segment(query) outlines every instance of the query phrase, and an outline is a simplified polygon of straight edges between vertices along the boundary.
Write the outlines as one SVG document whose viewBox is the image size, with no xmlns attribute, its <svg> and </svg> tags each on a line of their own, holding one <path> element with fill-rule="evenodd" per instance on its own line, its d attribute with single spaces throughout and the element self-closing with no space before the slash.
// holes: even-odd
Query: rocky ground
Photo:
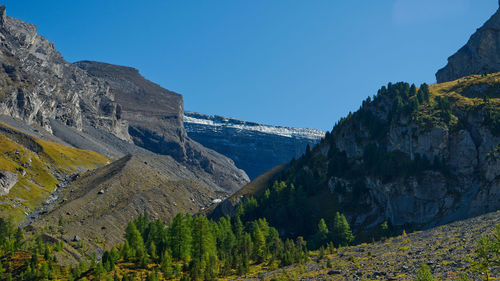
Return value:
<svg viewBox="0 0 500 281">
<path fill-rule="evenodd" d="M 285 277 L 294 280 L 415 280 L 417 270 L 423 262 L 428 264 L 436 280 L 459 280 L 460 274 L 468 272 L 469 266 L 469 257 L 473 254 L 477 239 L 492 232 L 500 223 L 500 211 L 466 220 L 456 222 L 424 231 L 412 233 L 406 236 L 400 236 L 379 242 L 343 248 L 334 253 L 328 254 L 325 259 L 318 261 L 318 253 L 313 253 L 312 261 L 302 266 L 292 266 L 263 273 L 256 273 L 251 276 L 232 279 L 235 280 L 259 280 Z M 491 280 L 497 280 L 500 276 L 500 270 L 494 269 Z M 478 275 L 471 275 L 473 280 L 481 280 Z"/>
</svg>

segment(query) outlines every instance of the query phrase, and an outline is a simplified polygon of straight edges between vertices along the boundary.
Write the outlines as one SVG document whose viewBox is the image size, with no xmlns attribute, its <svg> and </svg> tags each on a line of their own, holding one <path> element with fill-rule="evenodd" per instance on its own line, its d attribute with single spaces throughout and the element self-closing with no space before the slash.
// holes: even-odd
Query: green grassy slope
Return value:
<svg viewBox="0 0 500 281">
<path fill-rule="evenodd" d="M 0 122 L 0 170 L 13 172 L 18 175 L 18 180 L 7 195 L 0 196 L 0 217 L 12 217 L 16 223 L 37 206 L 43 203 L 48 195 L 54 191 L 64 177 L 84 170 L 93 169 L 106 164 L 108 161 L 105 157 L 95 152 L 78 149 L 31 137 L 16 130 Z"/>
</svg>

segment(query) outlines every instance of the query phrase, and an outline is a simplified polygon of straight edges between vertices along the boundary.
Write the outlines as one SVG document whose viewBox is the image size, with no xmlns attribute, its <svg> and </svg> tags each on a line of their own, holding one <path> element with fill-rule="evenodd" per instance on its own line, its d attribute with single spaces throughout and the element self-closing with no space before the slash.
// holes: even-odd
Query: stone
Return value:
<svg viewBox="0 0 500 281">
<path fill-rule="evenodd" d="M 0 171 L 0 196 L 9 194 L 10 189 L 17 183 L 18 178 L 17 174 L 9 171 Z"/>
<path fill-rule="evenodd" d="M 342 274 L 342 270 L 338 269 L 334 269 L 336 270 L 332 270 L 328 271 L 327 275 L 328 274 L 329 275 L 333 275 Z"/>
</svg>

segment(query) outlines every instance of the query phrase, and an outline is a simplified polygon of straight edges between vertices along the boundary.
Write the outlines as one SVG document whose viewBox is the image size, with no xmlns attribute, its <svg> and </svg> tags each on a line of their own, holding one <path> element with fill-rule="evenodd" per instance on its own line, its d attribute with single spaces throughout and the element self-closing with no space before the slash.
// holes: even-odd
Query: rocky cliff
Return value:
<svg viewBox="0 0 500 281">
<path fill-rule="evenodd" d="M 436 73 L 437 83 L 452 81 L 465 76 L 476 74 L 483 74 L 500 72 L 500 9 L 480 28 L 472 35 L 467 43 L 455 54 L 448 58 L 448 64 Z"/>
<path fill-rule="evenodd" d="M 184 126 L 189 137 L 205 146 L 214 150 L 234 160 L 236 165 L 247 173 L 252 180 L 273 167 L 289 162 L 293 158 L 298 158 L 305 152 L 307 145 L 314 146 L 323 138 L 325 133 L 319 130 L 283 127 L 266 125 L 217 116 L 211 116 L 203 114 L 191 112 L 186 112 L 184 116 Z"/>
<path fill-rule="evenodd" d="M 0 66 L 0 113 L 21 119 L 30 124 L 37 124 L 51 132 L 50 119 L 58 120 L 67 126 L 74 128 L 81 131 L 86 124 L 111 132 L 120 138 L 126 140 L 130 139 L 127 128 L 127 124 L 120 117 L 120 109 L 108 87 L 104 81 L 89 76 L 86 72 L 64 60 L 59 52 L 54 48 L 54 44 L 37 34 L 37 29 L 34 25 L 6 16 L 6 10 L 4 6 L 0 6 Z"/>
</svg>

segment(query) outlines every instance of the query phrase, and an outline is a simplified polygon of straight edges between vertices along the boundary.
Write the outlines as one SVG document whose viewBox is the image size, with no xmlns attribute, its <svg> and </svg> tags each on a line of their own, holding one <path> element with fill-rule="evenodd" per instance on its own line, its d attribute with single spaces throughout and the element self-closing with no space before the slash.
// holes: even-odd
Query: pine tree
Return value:
<svg viewBox="0 0 500 281">
<path fill-rule="evenodd" d="M 337 212 L 334 218 L 334 221 L 332 231 L 332 241 L 337 245 L 342 246 L 346 246 L 350 244 L 354 239 L 354 237 L 351 230 L 349 225 L 344 215 Z"/>
<path fill-rule="evenodd" d="M 138 257 L 137 255 L 138 253 L 143 252 L 144 246 L 143 238 L 142 237 L 134 222 L 130 222 L 127 226 L 127 227 L 125 231 L 125 237 L 129 244 L 131 249 L 135 253 L 136 257 Z"/>
<path fill-rule="evenodd" d="M 23 244 L 24 244 L 24 237 L 23 232 L 21 228 L 17 228 L 14 237 L 14 249 L 17 250 L 21 249 Z"/>
<path fill-rule="evenodd" d="M 414 96 L 418 93 L 417 92 L 415 84 L 413 84 L 410 86 L 409 95 L 410 97 Z"/>
<path fill-rule="evenodd" d="M 160 267 L 161 271 L 163 274 L 164 278 L 168 279 L 172 278 L 173 269 L 172 266 L 172 258 L 168 251 L 165 251 L 163 255 L 162 256 Z"/>
<path fill-rule="evenodd" d="M 435 281 L 435 279 L 432 274 L 430 268 L 427 264 L 423 263 L 418 270 L 417 273 L 416 281 Z"/>
<path fill-rule="evenodd" d="M 157 261 L 158 258 L 157 251 L 155 244 L 152 240 L 149 245 L 149 254 L 151 258 L 153 261 Z"/>
<path fill-rule="evenodd" d="M 190 217 L 187 215 L 177 214 L 174 218 L 171 223 L 169 229 L 169 241 L 168 241 L 170 250 L 171 248 L 172 257 L 176 259 L 180 259 L 185 261 L 189 261 L 191 256 L 191 245 L 192 237 L 190 228 L 189 223 Z"/>
<path fill-rule="evenodd" d="M 324 219 L 320 219 L 320 220 L 318 224 L 318 228 L 317 232 L 313 238 L 312 243 L 312 247 L 316 249 L 321 246 L 327 242 L 328 242 L 329 232 L 329 231 Z"/>
<path fill-rule="evenodd" d="M 266 257 L 266 243 L 264 235 L 261 230 L 257 223 L 256 222 L 256 226 L 253 232 L 253 259 L 258 263 L 263 263 Z"/>
<path fill-rule="evenodd" d="M 216 256 L 216 245 L 212 230 L 210 227 L 208 220 L 204 217 L 193 217 L 192 248 L 192 255 L 193 259 L 200 267 L 202 271 L 205 269 L 205 266 L 210 256 Z"/>
</svg>

